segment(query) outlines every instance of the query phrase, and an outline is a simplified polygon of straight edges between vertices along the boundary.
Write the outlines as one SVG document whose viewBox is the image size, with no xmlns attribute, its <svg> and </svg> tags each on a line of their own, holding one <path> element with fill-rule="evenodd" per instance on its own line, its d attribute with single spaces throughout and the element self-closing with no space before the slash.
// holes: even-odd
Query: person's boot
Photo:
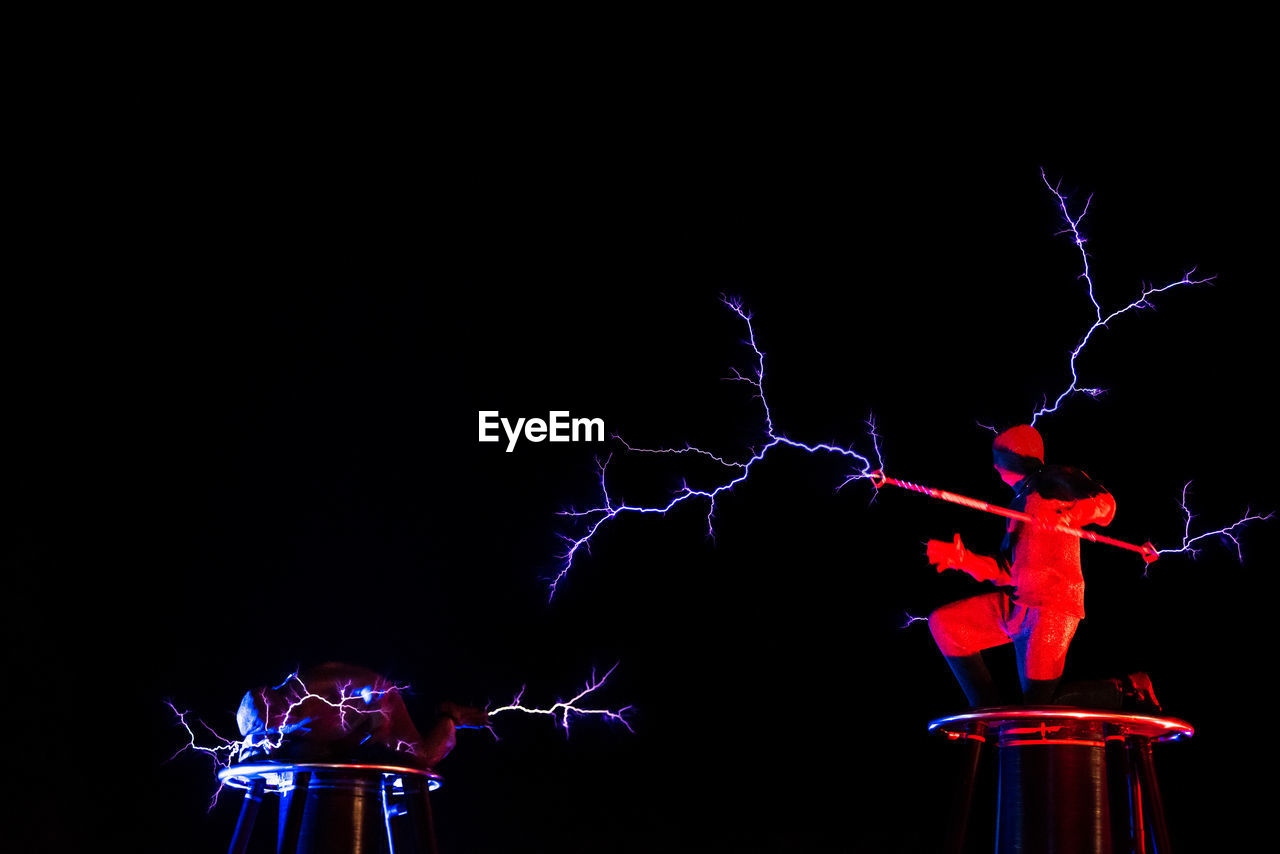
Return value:
<svg viewBox="0 0 1280 854">
<path fill-rule="evenodd" d="M 1149 675 L 1144 672 L 1134 672 L 1120 679 L 1123 693 L 1122 708 L 1129 711 L 1154 712 L 1161 712 L 1162 708 L 1157 699 Z"/>
<path fill-rule="evenodd" d="M 1123 680 L 1113 678 L 1067 682 L 1061 685 L 1052 701 L 1054 704 L 1098 709 L 1120 711 L 1124 706 L 1124 689 Z"/>
<path fill-rule="evenodd" d="M 1129 711 L 1155 713 L 1162 711 L 1147 673 L 1137 672 L 1124 677 L 1070 682 L 1061 686 L 1052 702 L 1056 704 L 1120 711 Z"/>
<path fill-rule="evenodd" d="M 1055 697 L 1060 679 L 1041 680 L 1027 679 L 1023 689 L 1023 704 L 1031 706 L 1050 705 L 1058 702 Z"/>
<path fill-rule="evenodd" d="M 971 707 L 993 706 L 1001 703 L 1000 693 L 981 653 L 966 656 L 944 656 L 962 689 Z"/>
</svg>

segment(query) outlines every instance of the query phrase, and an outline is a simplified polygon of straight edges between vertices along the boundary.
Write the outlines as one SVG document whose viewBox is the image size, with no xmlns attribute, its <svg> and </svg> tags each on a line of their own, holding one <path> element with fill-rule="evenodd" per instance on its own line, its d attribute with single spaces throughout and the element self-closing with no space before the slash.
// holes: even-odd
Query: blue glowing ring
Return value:
<svg viewBox="0 0 1280 854">
<path fill-rule="evenodd" d="M 281 775 L 302 772 L 331 770 L 375 772 L 399 779 L 410 775 L 427 779 L 428 791 L 434 791 L 442 785 L 442 778 L 433 771 L 402 766 L 367 764 L 289 762 L 265 761 L 230 766 L 219 771 L 217 777 L 220 783 L 228 787 L 249 790 L 254 779 L 264 779 L 268 791 L 283 792 L 293 788 L 292 781 L 285 783 L 281 781 Z"/>
</svg>

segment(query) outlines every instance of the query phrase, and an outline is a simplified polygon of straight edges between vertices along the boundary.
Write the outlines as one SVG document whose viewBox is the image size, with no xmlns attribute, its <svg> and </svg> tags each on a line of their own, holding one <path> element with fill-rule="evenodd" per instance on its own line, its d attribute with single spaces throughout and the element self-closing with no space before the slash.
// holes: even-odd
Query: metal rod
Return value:
<svg viewBox="0 0 1280 854">
<path fill-rule="evenodd" d="M 1147 832 L 1144 809 L 1144 793 L 1138 755 L 1141 750 L 1140 739 L 1130 737 L 1126 742 L 1128 768 L 1131 842 L 1132 854 L 1148 854 L 1147 839 Z"/>
<path fill-rule="evenodd" d="M 311 772 L 295 772 L 293 788 L 282 793 L 279 800 L 277 843 L 277 854 L 291 854 L 297 850 L 305 811 Z"/>
<path fill-rule="evenodd" d="M 259 778 L 253 782 L 250 788 L 246 791 L 232 840 L 228 850 L 228 854 L 243 854 L 247 849 L 252 831 L 262 802 L 265 789 L 265 779 Z"/>
<path fill-rule="evenodd" d="M 397 854 L 395 835 L 393 831 L 392 822 L 393 811 L 392 796 L 394 792 L 394 779 L 384 775 L 381 790 L 384 824 L 387 834 L 388 848 L 389 854 Z"/>
<path fill-rule="evenodd" d="M 952 814 L 945 846 L 945 854 L 963 854 L 967 837 L 969 816 L 971 811 L 987 727 L 982 723 L 977 723 L 974 736 L 968 737 L 961 772 L 961 780 L 952 804 Z"/>
<path fill-rule="evenodd" d="M 1144 813 L 1148 818 L 1147 822 L 1151 835 L 1151 840 L 1156 854 L 1169 854 L 1171 848 L 1164 807 L 1155 771 L 1150 740 L 1143 740 L 1136 745 L 1138 772 L 1142 781 Z"/>
<path fill-rule="evenodd" d="M 1118 547 L 1139 553 L 1147 564 L 1154 563 L 1160 555 L 1152 543 L 1136 545 L 1082 529 L 1042 521 L 1027 513 L 1010 509 L 961 495 L 890 477 L 882 471 L 876 471 L 870 477 L 872 484 L 877 489 L 886 484 L 897 486 L 948 502 L 1017 520 L 1045 529 L 1067 534 L 1090 541 Z"/>
</svg>

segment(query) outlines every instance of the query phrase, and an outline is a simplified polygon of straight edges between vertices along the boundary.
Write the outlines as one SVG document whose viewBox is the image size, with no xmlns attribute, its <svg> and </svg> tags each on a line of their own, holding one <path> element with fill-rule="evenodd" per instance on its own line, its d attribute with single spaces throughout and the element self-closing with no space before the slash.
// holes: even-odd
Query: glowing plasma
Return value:
<svg viewBox="0 0 1280 854">
<path fill-rule="evenodd" d="M 1061 233 L 1069 234 L 1080 255 L 1082 266 L 1081 278 L 1085 282 L 1087 294 L 1095 312 L 1095 320 L 1071 352 L 1068 362 L 1071 381 L 1050 406 L 1046 395 L 1042 408 L 1035 411 L 1030 422 L 1034 427 L 1038 418 L 1056 412 L 1067 398 L 1075 394 L 1085 394 L 1095 398 L 1105 393 L 1105 389 L 1080 386 L 1077 360 L 1095 333 L 1121 315 L 1131 311 L 1154 308 L 1151 297 L 1177 287 L 1210 284 L 1216 277 L 1195 278 L 1195 269 L 1188 271 L 1178 280 L 1159 286 L 1144 285 L 1138 298 L 1129 304 L 1105 314 L 1096 292 L 1089 261 L 1089 255 L 1085 248 L 1087 241 L 1081 232 L 1080 225 L 1088 211 L 1092 196 L 1087 199 L 1077 215 L 1072 215 L 1066 198 L 1061 191 L 1061 182 L 1052 186 L 1042 168 L 1041 173 L 1042 181 L 1056 199 L 1066 227 Z"/>
<path fill-rule="evenodd" d="M 755 365 L 746 375 L 735 368 L 726 380 L 744 383 L 754 389 L 754 398 L 760 401 L 762 419 L 767 441 L 758 448 L 749 448 L 741 459 L 730 459 L 687 444 L 682 448 L 644 448 L 631 445 L 617 436 L 613 436 L 629 453 L 675 455 L 693 454 L 709 458 L 726 470 L 720 482 L 703 488 L 692 487 L 686 481 L 668 502 L 649 505 L 628 504 L 611 498 L 606 475 L 609 458 L 602 463 L 597 459 L 601 499 L 598 505 L 582 511 L 572 510 L 562 511 L 559 515 L 581 519 L 585 524 L 585 531 L 578 536 L 560 535 L 567 548 L 559 555 L 560 569 L 549 583 L 549 599 L 553 599 L 559 585 L 563 582 L 581 549 L 589 551 L 591 538 L 607 523 L 624 514 L 664 514 L 689 501 L 705 499 L 708 536 L 714 536 L 714 520 L 717 497 L 747 480 L 753 466 L 775 448 L 782 446 L 799 449 L 808 453 L 836 454 L 849 460 L 852 467 L 837 490 L 854 481 L 868 479 L 883 467 L 879 436 L 876 431 L 873 417 L 867 421 L 874 460 L 852 449 L 825 443 L 803 443 L 776 431 L 765 389 L 765 355 L 758 345 L 750 314 L 744 310 L 741 300 L 722 296 L 722 302 L 742 319 L 747 331 L 746 342 L 754 353 Z"/>
<path fill-rule="evenodd" d="M 523 705 L 522 700 L 526 685 L 522 687 L 510 704 L 487 711 L 491 718 L 499 714 L 514 712 L 521 712 L 526 714 L 551 716 L 562 727 L 566 736 L 570 733 L 570 717 L 595 717 L 620 723 L 633 733 L 634 731 L 624 715 L 633 707 L 626 706 L 616 710 L 604 708 L 586 708 L 578 705 L 584 698 L 603 687 L 618 665 L 616 662 L 603 676 L 597 679 L 595 670 L 581 691 L 569 700 L 558 700 L 546 708 L 540 708 Z"/>
</svg>

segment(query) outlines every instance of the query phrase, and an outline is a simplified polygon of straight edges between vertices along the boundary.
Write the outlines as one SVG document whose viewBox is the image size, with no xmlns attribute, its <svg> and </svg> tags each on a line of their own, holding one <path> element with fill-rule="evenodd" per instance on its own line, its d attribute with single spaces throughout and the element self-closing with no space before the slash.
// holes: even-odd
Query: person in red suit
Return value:
<svg viewBox="0 0 1280 854">
<path fill-rule="evenodd" d="M 1067 652 L 1080 620 L 1084 618 L 1084 583 L 1080 559 L 1080 538 L 1039 525 L 1009 519 L 1000 553 L 993 557 L 968 551 L 957 533 L 952 541 L 929 540 L 927 558 L 941 571 L 955 569 L 996 585 L 996 590 L 945 605 L 931 613 L 928 626 L 971 706 L 998 705 L 1000 696 L 981 651 L 1013 642 L 1024 702 L 1033 705 L 1067 701 L 1058 696 Z M 1109 525 L 1116 514 L 1116 502 L 1107 490 L 1076 468 L 1045 465 L 1043 439 L 1033 426 L 1021 425 L 998 434 L 993 445 L 994 466 L 1001 479 L 1016 492 L 1011 508 L 1028 513 L 1044 525 Z M 1104 693 L 1114 691 L 1117 705 L 1124 694 L 1140 695 L 1151 688 L 1145 674 L 1134 674 L 1121 680 L 1104 680 Z M 1096 687 L 1088 693 L 1093 705 L 1112 703 L 1098 700 Z"/>
</svg>

